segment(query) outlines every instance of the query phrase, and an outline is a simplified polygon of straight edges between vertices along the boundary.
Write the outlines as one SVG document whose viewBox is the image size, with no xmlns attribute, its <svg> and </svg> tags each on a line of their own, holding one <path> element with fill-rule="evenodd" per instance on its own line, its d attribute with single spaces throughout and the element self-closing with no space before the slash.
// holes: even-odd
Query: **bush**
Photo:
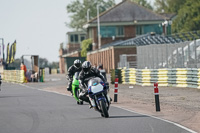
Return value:
<svg viewBox="0 0 200 133">
<path fill-rule="evenodd" d="M 87 52 L 92 50 L 92 39 L 86 39 L 88 40 L 83 40 L 81 44 L 81 48 L 82 48 L 81 52 L 81 56 L 84 57 L 88 56 L 87 55 Z"/>
</svg>

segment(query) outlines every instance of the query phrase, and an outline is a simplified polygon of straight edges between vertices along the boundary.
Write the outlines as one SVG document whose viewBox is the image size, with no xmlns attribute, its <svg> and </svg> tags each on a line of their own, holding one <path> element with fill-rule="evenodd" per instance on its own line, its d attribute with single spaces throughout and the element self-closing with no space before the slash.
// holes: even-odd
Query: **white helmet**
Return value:
<svg viewBox="0 0 200 133">
<path fill-rule="evenodd" d="M 81 66 L 81 61 L 78 59 L 77 58 L 74 62 L 74 66 L 77 68 L 80 68 Z"/>
</svg>

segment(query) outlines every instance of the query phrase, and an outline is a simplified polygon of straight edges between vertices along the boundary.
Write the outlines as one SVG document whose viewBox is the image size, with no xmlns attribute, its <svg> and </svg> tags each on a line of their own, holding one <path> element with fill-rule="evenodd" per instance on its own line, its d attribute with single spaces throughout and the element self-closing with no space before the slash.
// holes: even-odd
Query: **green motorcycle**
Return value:
<svg viewBox="0 0 200 133">
<path fill-rule="evenodd" d="M 72 88 L 73 97 L 76 99 L 77 103 L 77 104 L 82 105 L 83 103 L 83 101 L 79 99 L 79 95 L 81 91 L 81 89 L 79 87 L 79 79 L 78 81 L 79 72 L 76 72 L 73 77 Z"/>
</svg>

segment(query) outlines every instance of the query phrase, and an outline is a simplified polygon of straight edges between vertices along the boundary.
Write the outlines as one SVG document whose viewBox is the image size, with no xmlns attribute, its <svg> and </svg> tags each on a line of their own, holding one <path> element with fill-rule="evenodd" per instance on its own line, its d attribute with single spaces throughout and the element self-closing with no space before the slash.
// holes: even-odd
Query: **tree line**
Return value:
<svg viewBox="0 0 200 133">
<path fill-rule="evenodd" d="M 199 30 L 200 20 L 200 0 L 155 0 L 153 6 L 145 0 L 129 0 L 136 3 L 157 13 L 176 13 L 176 17 L 173 22 L 172 25 L 172 32 L 175 33 L 186 32 L 188 31 Z M 69 27 L 76 30 L 83 30 L 83 26 L 87 21 L 87 16 L 88 8 L 90 13 L 89 17 L 91 17 L 88 19 L 94 19 L 97 15 L 97 11 L 96 6 L 99 5 L 99 12 L 101 13 L 108 9 L 112 7 L 116 4 L 114 0 L 75 0 L 68 4 L 66 8 L 68 13 L 70 14 L 70 22 L 65 24 Z"/>
</svg>

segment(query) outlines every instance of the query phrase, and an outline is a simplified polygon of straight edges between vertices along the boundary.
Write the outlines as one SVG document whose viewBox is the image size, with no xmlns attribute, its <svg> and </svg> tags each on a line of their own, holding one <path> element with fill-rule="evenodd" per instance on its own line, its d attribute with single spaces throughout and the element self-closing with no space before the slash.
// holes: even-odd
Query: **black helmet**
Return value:
<svg viewBox="0 0 200 133">
<path fill-rule="evenodd" d="M 82 68 L 84 73 L 88 73 L 90 71 L 91 67 L 91 63 L 89 61 L 85 61 L 84 63 L 83 61 Z"/>
<path fill-rule="evenodd" d="M 81 61 L 78 59 L 77 58 L 74 62 L 74 66 L 77 68 L 80 68 L 81 66 Z"/>
</svg>

